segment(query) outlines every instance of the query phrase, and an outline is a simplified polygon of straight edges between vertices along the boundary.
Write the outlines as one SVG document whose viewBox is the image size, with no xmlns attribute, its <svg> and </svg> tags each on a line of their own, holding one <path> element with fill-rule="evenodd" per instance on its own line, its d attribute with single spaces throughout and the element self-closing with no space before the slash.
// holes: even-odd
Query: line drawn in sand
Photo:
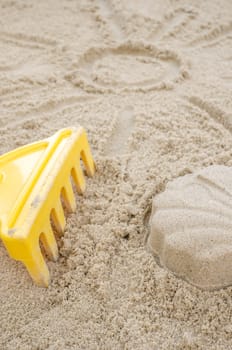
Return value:
<svg viewBox="0 0 232 350">
<path fill-rule="evenodd" d="M 188 46 L 198 46 L 205 47 L 212 46 L 216 45 L 220 43 L 222 39 L 226 39 L 227 38 L 229 33 L 231 33 L 232 29 L 232 21 L 230 21 L 230 22 L 226 24 L 222 24 L 215 27 L 214 28 L 207 31 L 203 34 L 201 34 L 196 37 L 188 43 Z"/>
<path fill-rule="evenodd" d="M 5 118 L 0 116 L 0 131 L 7 129 L 12 125 L 14 127 L 20 127 L 26 122 L 30 121 L 37 120 L 39 115 L 41 121 L 45 116 L 51 115 L 51 113 L 59 112 L 76 105 L 81 104 L 92 101 L 97 99 L 97 97 L 89 95 L 73 95 L 75 96 L 70 96 L 57 100 L 53 100 L 47 101 L 36 107 L 29 110 L 20 110 L 16 113 L 19 118 L 16 122 L 15 119 L 15 115 L 12 116 L 12 118 Z"/>
<path fill-rule="evenodd" d="M 52 60 L 53 56 L 52 53 L 47 50 L 46 51 L 41 49 L 41 55 L 38 55 L 38 47 L 37 50 L 31 47 L 27 47 L 15 46 L 14 42 L 9 42 L 1 41 L 0 37 L 0 50 L 5 53 L 0 58 L 0 76 L 2 83 L 0 88 L 4 88 L 4 79 L 9 82 L 14 84 L 15 89 L 16 81 L 18 86 L 27 83 L 33 87 L 37 84 L 41 85 L 47 85 L 48 82 L 54 82 L 56 74 L 57 69 L 56 65 Z"/>
<path fill-rule="evenodd" d="M 97 22 L 99 22 L 104 26 L 107 36 L 111 36 L 115 40 L 116 40 L 120 41 L 124 39 L 124 34 L 121 21 L 119 17 L 115 11 L 112 4 L 110 0 L 98 0 L 98 6 L 97 19 L 96 17 Z"/>
<path fill-rule="evenodd" d="M 225 128 L 231 132 L 232 132 L 232 122 L 231 118 L 228 114 L 217 107 L 212 105 L 211 103 L 204 100 L 196 96 L 190 96 L 192 97 L 187 97 L 187 100 L 193 105 L 199 108 L 204 111 L 213 119 L 217 122 L 224 126 Z"/>
<path fill-rule="evenodd" d="M 146 43 L 134 42 L 129 41 L 112 47 L 102 47 L 90 48 L 79 58 L 78 62 L 73 64 L 69 73 L 65 75 L 65 79 L 70 82 L 75 86 L 80 87 L 89 92 L 101 93 L 108 92 L 138 91 L 143 92 L 156 90 L 173 88 L 174 83 L 178 83 L 189 76 L 188 66 L 176 52 L 169 50 L 161 50 L 150 44 Z"/>
<path fill-rule="evenodd" d="M 145 33 L 144 39 L 150 42 L 159 41 L 168 37 L 174 37 L 179 33 L 184 31 L 189 23 L 196 18 L 197 14 L 196 10 L 195 10 L 190 7 L 181 7 L 167 13 L 162 20 L 158 21 L 150 14 L 150 10 L 148 7 L 147 11 L 150 15 L 147 17 L 141 16 L 141 21 L 149 27 L 151 33 L 147 36 Z M 112 36 L 114 41 L 122 41 L 125 39 L 125 35 L 129 33 L 129 37 L 134 37 L 134 34 L 140 37 L 141 28 L 135 22 L 135 18 L 139 15 L 135 12 L 126 17 L 122 9 L 118 10 L 111 0 L 98 0 L 98 10 L 97 21 L 103 24 L 107 36 Z M 130 23 L 128 26 L 128 20 Z M 146 8 L 146 3 L 144 5 Z"/>
<path fill-rule="evenodd" d="M 12 43 L 16 45 L 17 46 L 30 48 L 37 49 L 44 49 L 49 47 L 53 48 L 57 46 L 57 42 L 53 39 L 36 36 L 23 34 L 24 33 L 13 33 L 4 31 L 0 31 L 0 40 L 7 43 Z"/>
<path fill-rule="evenodd" d="M 161 40 L 168 37 L 172 37 L 184 30 L 189 23 L 191 21 L 196 18 L 196 13 L 193 9 L 178 8 L 173 11 L 166 14 L 162 20 L 158 22 L 158 24 L 154 30 L 153 29 L 148 37 L 149 41 L 153 40 L 151 41 L 157 40 L 155 41 Z"/>
<path fill-rule="evenodd" d="M 23 62 L 18 64 L 6 66 L 0 66 L 0 72 L 4 72 L 9 74 L 12 80 L 21 80 L 19 79 L 26 81 L 26 80 L 35 82 L 38 81 L 41 85 L 43 81 L 47 80 L 52 79 L 53 75 L 53 71 L 55 70 L 55 66 L 49 63 L 41 62 L 32 59 L 32 60 L 27 62 Z"/>
<path fill-rule="evenodd" d="M 48 86 L 48 83 L 52 83 L 56 80 L 57 72 L 57 67 L 53 60 L 53 54 L 49 48 L 35 48 L 30 46 L 20 45 L 18 46 L 15 41 L 2 40 L 0 31 L 0 51 L 5 53 L 0 56 L 0 77 L 1 81 L 0 92 L 0 99 L 4 96 L 10 96 L 16 92 L 31 91 L 43 86 Z"/>
<path fill-rule="evenodd" d="M 124 155 L 127 151 L 127 145 L 128 139 L 130 136 L 134 127 L 134 118 L 133 107 L 131 106 L 127 106 L 124 111 L 121 112 L 118 116 L 116 124 L 116 127 L 113 134 L 111 141 L 108 146 L 107 155 L 112 156 Z"/>
</svg>

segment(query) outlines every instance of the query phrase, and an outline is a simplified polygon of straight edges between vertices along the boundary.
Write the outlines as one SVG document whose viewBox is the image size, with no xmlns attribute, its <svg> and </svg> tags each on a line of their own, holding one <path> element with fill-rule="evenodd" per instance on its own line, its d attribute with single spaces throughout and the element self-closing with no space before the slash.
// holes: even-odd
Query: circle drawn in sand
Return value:
<svg viewBox="0 0 232 350">
<path fill-rule="evenodd" d="M 154 198 L 150 220 L 151 231 L 147 241 L 148 247 L 155 255 L 161 265 L 174 272 L 176 275 L 201 288 L 211 290 L 224 287 L 232 284 L 232 272 L 231 268 L 232 254 L 232 222 L 231 218 L 232 204 L 232 168 L 224 166 L 215 165 L 203 169 L 193 174 L 183 176 L 176 179 L 168 184 L 165 191 Z"/>
<path fill-rule="evenodd" d="M 65 78 L 74 85 L 78 86 L 89 92 L 104 92 L 127 91 L 143 91 L 141 92 L 167 88 L 172 88 L 173 84 L 182 80 L 188 76 L 188 71 L 186 66 L 177 53 L 169 50 L 160 50 L 150 44 L 128 42 L 112 48 L 92 48 L 85 52 L 80 58 L 78 62 L 73 65 L 72 70 Z"/>
</svg>

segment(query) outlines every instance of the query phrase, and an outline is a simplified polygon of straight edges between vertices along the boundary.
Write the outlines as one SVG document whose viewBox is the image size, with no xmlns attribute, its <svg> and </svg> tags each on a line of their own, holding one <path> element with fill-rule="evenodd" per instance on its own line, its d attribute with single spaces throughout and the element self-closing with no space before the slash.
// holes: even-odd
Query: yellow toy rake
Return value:
<svg viewBox="0 0 232 350">
<path fill-rule="evenodd" d="M 89 176 L 93 176 L 95 167 L 85 131 L 82 127 L 78 129 L 72 128 L 59 130 L 55 135 L 47 139 L 21 147 L 0 157 L 0 236 L 10 256 L 24 264 L 35 283 L 41 286 L 48 286 L 50 278 L 49 271 L 40 247 L 41 242 L 48 257 L 53 260 L 58 259 L 58 249 L 51 223 L 51 218 L 57 232 L 63 232 L 66 221 L 62 204 L 70 211 L 74 211 L 76 204 L 72 186 L 71 177 L 74 180 L 78 193 L 82 194 L 85 189 L 85 181 L 81 163 L 81 159 Z"/>
</svg>

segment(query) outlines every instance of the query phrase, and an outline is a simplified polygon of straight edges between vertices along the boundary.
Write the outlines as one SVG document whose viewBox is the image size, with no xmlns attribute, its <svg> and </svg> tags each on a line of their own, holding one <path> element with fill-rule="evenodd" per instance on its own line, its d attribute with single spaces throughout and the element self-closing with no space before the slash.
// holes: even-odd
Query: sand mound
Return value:
<svg viewBox="0 0 232 350">
<path fill-rule="evenodd" d="M 193 174 L 181 177 L 168 184 L 166 190 L 154 198 L 152 208 L 152 214 L 150 219 L 151 231 L 148 241 L 148 246 L 157 256 L 161 264 L 171 270 L 177 275 L 197 286 L 206 289 L 213 289 L 223 287 L 232 284 L 232 273 L 230 267 L 232 259 L 232 226 L 231 219 L 232 197 L 232 168 L 223 166 L 211 166 Z"/>
</svg>

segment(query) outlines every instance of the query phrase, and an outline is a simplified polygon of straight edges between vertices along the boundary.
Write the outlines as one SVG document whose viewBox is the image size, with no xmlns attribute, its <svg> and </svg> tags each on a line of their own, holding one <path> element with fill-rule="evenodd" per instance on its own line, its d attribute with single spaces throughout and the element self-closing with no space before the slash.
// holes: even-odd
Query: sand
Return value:
<svg viewBox="0 0 232 350">
<path fill-rule="evenodd" d="M 164 192 L 162 192 L 154 197 L 152 205 L 152 212 L 149 221 L 150 228 L 147 239 L 147 246 L 155 256 L 160 265 L 172 271 L 179 277 L 202 289 L 212 290 L 221 288 L 232 285 L 232 272 L 230 268 L 232 259 L 231 211 L 232 197 L 231 193 L 232 183 L 232 167 L 228 167 L 221 165 L 211 165 L 191 174 L 181 176 L 168 183 Z"/>
<path fill-rule="evenodd" d="M 232 286 L 212 292 L 200 290 L 159 266 L 145 246 L 153 197 L 164 190 L 167 183 L 181 175 L 188 174 L 210 165 L 232 166 L 232 153 L 231 90 L 232 84 L 231 63 L 232 55 L 231 34 L 232 24 L 231 19 L 232 5 L 230 0 L 196 1 L 170 0 L 148 1 L 87 0 L 79 1 L 27 1 L 1 0 L 0 5 L 0 98 L 1 104 L 0 127 L 0 152 L 4 153 L 19 146 L 50 135 L 62 127 L 82 125 L 86 128 L 98 170 L 95 177 L 88 180 L 85 194 L 77 199 L 77 212 L 69 216 L 63 238 L 59 240 L 60 256 L 58 263 L 48 262 L 53 282 L 47 290 L 34 286 L 23 265 L 9 258 L 4 247 L 0 243 L 0 349 L 50 349 L 230 349 L 232 342 Z"/>
</svg>

